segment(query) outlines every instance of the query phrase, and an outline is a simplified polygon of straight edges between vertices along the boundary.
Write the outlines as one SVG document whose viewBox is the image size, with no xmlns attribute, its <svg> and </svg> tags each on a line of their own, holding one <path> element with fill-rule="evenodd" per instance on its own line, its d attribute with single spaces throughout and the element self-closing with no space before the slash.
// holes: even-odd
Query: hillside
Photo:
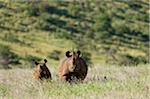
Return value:
<svg viewBox="0 0 150 99">
<path fill-rule="evenodd" d="M 32 67 L 31 63 L 33 59 L 40 60 L 44 58 L 48 59 L 52 66 L 57 67 L 58 60 L 64 56 L 64 51 L 75 49 L 79 49 L 83 52 L 83 56 L 91 63 L 97 64 L 98 63 L 104 63 L 122 65 L 130 65 L 145 64 L 149 62 L 148 57 L 149 59 L 149 4 L 148 0 L 138 0 L 134 1 L 128 0 L 88 0 L 84 1 L 72 0 L 43 0 L 36 1 L 28 0 L 30 1 L 22 0 L 0 0 L 0 64 L 0 68 L 25 68 Z"/>
</svg>

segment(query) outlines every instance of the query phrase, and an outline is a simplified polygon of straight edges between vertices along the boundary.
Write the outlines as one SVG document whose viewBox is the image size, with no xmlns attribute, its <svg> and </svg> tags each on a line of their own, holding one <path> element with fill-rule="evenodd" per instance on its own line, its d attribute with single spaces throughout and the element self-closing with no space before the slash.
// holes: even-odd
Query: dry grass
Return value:
<svg viewBox="0 0 150 99">
<path fill-rule="evenodd" d="M 110 66 L 102 66 L 98 65 L 90 68 L 89 69 L 88 75 L 86 79 L 83 83 L 74 84 L 70 84 L 59 81 L 57 76 L 57 72 L 56 70 L 52 68 L 50 69 L 53 75 L 53 79 L 50 83 L 50 81 L 39 82 L 41 81 L 33 81 L 31 78 L 31 70 L 25 69 L 2 70 L 0 70 L 0 98 L 5 99 L 121 99 L 150 99 L 150 68 L 149 66 L 126 67 Z"/>
</svg>

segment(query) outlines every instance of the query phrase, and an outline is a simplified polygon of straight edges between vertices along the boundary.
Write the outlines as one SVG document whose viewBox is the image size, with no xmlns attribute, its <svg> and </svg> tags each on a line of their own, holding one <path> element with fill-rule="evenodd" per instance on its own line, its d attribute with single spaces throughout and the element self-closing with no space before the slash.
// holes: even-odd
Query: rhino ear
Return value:
<svg viewBox="0 0 150 99">
<path fill-rule="evenodd" d="M 70 56 L 70 51 L 67 51 L 66 53 L 66 57 L 68 57 L 68 58 L 72 56 L 71 54 Z"/>
<path fill-rule="evenodd" d="M 78 58 L 80 55 L 81 53 L 82 52 L 78 50 L 77 52 Z"/>
<path fill-rule="evenodd" d="M 37 65 L 40 64 L 36 61 L 34 62 L 36 66 Z"/>
<path fill-rule="evenodd" d="M 47 61 L 48 60 L 44 59 L 44 62 L 47 63 Z"/>
</svg>

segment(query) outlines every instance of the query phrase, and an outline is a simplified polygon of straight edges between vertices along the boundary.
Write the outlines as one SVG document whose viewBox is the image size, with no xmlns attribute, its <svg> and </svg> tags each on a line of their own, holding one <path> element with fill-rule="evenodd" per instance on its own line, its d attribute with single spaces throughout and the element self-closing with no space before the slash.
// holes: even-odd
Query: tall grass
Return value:
<svg viewBox="0 0 150 99">
<path fill-rule="evenodd" d="M 35 81 L 31 79 L 31 70 L 27 69 L 22 69 L 4 70 L 0 70 L 0 98 L 5 99 L 121 99 L 149 99 L 150 97 L 150 81 L 149 72 L 150 68 L 147 66 L 128 67 L 108 66 L 103 66 L 97 65 L 99 66 L 94 66 L 89 68 L 89 71 L 87 77 L 84 82 L 80 83 L 72 84 L 66 83 L 58 80 L 57 74 L 57 70 L 53 68 L 51 69 L 50 69 L 52 73 L 53 79 L 52 81 Z"/>
</svg>

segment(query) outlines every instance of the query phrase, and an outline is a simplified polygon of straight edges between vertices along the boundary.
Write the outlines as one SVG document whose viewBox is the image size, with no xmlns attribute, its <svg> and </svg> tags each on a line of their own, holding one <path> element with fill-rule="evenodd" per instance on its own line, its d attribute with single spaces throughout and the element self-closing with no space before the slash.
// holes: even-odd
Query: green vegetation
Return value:
<svg viewBox="0 0 150 99">
<path fill-rule="evenodd" d="M 145 65 L 140 65 L 136 67 L 130 67 L 110 66 L 98 66 L 100 65 L 89 68 L 88 76 L 87 77 L 83 83 L 71 83 L 73 84 L 65 83 L 63 82 L 58 80 L 58 77 L 53 74 L 53 80 L 51 81 L 35 81 L 31 79 L 31 71 L 27 69 L 20 69 L 4 70 L 0 70 L 0 98 L 12 99 L 14 98 L 21 99 L 19 98 L 27 99 L 32 97 L 32 99 L 38 99 L 36 98 L 45 99 L 75 99 L 105 99 L 103 98 L 110 99 L 120 99 L 120 97 L 127 99 L 133 98 L 144 99 L 149 99 L 150 97 L 149 91 L 150 86 L 149 67 Z M 54 71 L 51 67 L 51 72 L 56 72 L 58 70 L 54 69 Z"/>
<path fill-rule="evenodd" d="M 3 66 L 3 68 L 8 69 L 12 67 L 9 67 L 9 64 L 15 64 L 16 65 L 21 63 L 19 61 L 21 58 L 11 51 L 10 50 L 7 46 L 5 46 L 1 45 L 0 54 L 0 60 L 2 61 L 0 61 Z"/>
<path fill-rule="evenodd" d="M 8 86 L 4 85 L 5 84 L 0 84 L 0 96 L 7 96 L 8 95 L 10 90 L 9 90 Z"/>
<path fill-rule="evenodd" d="M 123 65 L 131 65 L 144 64 L 149 63 L 149 24 L 149 4 L 148 0 L 135 1 L 127 0 L 102 0 L 104 1 L 96 0 L 43 0 L 34 1 L 30 0 L 0 0 L 0 48 L 2 45 L 2 51 L 4 46 L 8 48 L 6 48 L 7 53 L 6 56 L 10 53 L 11 58 L 16 61 L 9 63 L 7 67 L 13 68 L 15 67 L 26 68 L 31 67 L 33 59 L 42 60 L 40 59 L 46 58 L 50 61 L 51 65 L 57 67 L 58 60 L 64 56 L 64 52 L 68 50 L 76 49 L 80 49 L 84 53 L 86 53 L 82 55 L 88 60 L 91 65 L 92 61 L 94 64 L 99 63 L 105 63 Z M 0 63 L 1 68 L 5 67 Z M 4 52 L 0 51 L 1 56 Z M 18 63 L 23 65 L 21 66 L 17 65 Z"/>
<path fill-rule="evenodd" d="M 121 96 L 124 99 L 150 99 L 150 86 L 149 47 L 149 22 L 150 24 L 149 15 L 149 0 L 0 0 L 0 73 L 0 98 L 5 99 L 45 99 L 116 99 L 120 99 Z M 58 80 L 58 61 L 64 57 L 64 53 L 68 50 L 77 50 L 81 50 L 82 55 L 89 65 L 88 73 L 86 79 L 82 82 L 69 84 Z M 46 58 L 48 61 L 48 68 L 51 70 L 53 81 L 35 81 L 31 79 L 31 68 L 34 68 L 33 61 L 35 60 L 39 61 Z"/>
</svg>

